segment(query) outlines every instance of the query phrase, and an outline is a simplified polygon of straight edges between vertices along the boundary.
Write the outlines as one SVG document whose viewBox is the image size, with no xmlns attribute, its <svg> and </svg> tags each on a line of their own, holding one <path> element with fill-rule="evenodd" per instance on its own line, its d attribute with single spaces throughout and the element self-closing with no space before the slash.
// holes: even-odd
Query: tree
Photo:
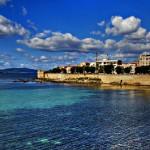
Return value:
<svg viewBox="0 0 150 150">
<path fill-rule="evenodd" d="M 124 72 L 124 68 L 120 66 L 117 66 L 115 69 L 115 70 L 117 73 L 118 74 L 123 74 Z"/>
<path fill-rule="evenodd" d="M 114 70 L 114 66 L 112 65 L 107 65 L 105 66 L 104 67 L 104 72 L 107 74 L 112 74 L 112 73 Z"/>
<path fill-rule="evenodd" d="M 73 74 L 76 73 L 76 67 L 72 67 L 71 70 L 72 75 Z"/>
<path fill-rule="evenodd" d="M 96 69 L 96 67 L 90 67 L 90 71 L 91 73 L 95 73 Z"/>
<path fill-rule="evenodd" d="M 53 73 L 61 73 L 61 70 L 58 66 L 57 68 L 53 68 L 53 69 L 48 71 L 48 72 Z"/>
<path fill-rule="evenodd" d="M 149 74 L 150 72 L 150 66 L 143 66 L 139 67 L 136 67 L 135 69 L 135 73 L 138 74 Z"/>
<path fill-rule="evenodd" d="M 66 75 L 67 72 L 65 68 L 62 68 L 61 71 L 61 73 L 65 73 Z"/>
<path fill-rule="evenodd" d="M 125 73 L 129 74 L 130 73 L 132 68 L 130 67 L 126 67 L 124 70 Z"/>
<path fill-rule="evenodd" d="M 99 73 L 104 73 L 104 66 L 100 66 L 98 70 Z"/>
<path fill-rule="evenodd" d="M 95 67 L 91 67 L 88 66 L 84 67 L 84 71 L 88 73 L 95 73 L 96 68 Z"/>
<path fill-rule="evenodd" d="M 122 65 L 122 60 L 118 60 L 117 64 L 120 65 Z"/>
<path fill-rule="evenodd" d="M 83 73 L 84 70 L 83 67 L 76 67 L 76 72 L 79 73 Z"/>
</svg>

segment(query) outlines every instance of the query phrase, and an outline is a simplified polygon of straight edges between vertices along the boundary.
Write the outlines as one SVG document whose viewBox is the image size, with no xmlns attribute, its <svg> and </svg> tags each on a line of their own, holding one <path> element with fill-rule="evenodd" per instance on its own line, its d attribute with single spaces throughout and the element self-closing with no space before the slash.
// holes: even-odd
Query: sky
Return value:
<svg viewBox="0 0 150 150">
<path fill-rule="evenodd" d="M 24 68 L 42 69 L 47 70 L 58 66 L 69 65 L 74 65 L 84 61 L 90 62 L 95 61 L 95 53 L 97 52 L 100 59 L 106 55 L 107 55 L 112 59 L 120 59 L 126 62 L 137 61 L 139 54 L 146 52 L 150 52 L 150 0 L 74 0 L 37 0 L 39 1 L 31 0 L 0 0 L 0 69 L 16 67 L 19 68 Z"/>
</svg>

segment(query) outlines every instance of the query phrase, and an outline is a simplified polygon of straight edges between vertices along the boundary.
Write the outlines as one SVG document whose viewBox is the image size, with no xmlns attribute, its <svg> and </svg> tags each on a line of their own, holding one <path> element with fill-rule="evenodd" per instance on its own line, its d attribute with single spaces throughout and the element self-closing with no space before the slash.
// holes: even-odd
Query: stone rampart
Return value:
<svg viewBox="0 0 150 150">
<path fill-rule="evenodd" d="M 110 74 L 112 75 L 104 74 L 61 74 L 45 73 L 46 74 L 40 73 L 39 75 L 38 73 L 38 78 L 41 79 L 50 81 L 61 82 L 75 82 L 79 83 L 82 82 L 87 83 L 85 82 L 90 83 L 91 81 L 100 82 L 104 84 L 115 84 L 132 85 L 146 85 L 150 86 L 150 75 L 120 75 Z"/>
</svg>

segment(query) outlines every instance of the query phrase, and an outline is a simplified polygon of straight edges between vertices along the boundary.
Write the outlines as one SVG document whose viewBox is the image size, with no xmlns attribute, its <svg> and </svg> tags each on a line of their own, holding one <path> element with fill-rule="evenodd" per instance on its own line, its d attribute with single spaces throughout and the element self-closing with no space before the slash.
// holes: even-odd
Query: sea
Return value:
<svg viewBox="0 0 150 150">
<path fill-rule="evenodd" d="M 14 77 L 12 80 L 10 77 L 6 79 L 2 78 L 0 80 L 0 150 L 150 150 L 150 87 L 139 87 L 101 86 L 97 87 L 93 86 L 76 85 L 53 83 L 44 83 L 30 82 L 24 83 L 18 82 L 14 82 Z"/>
</svg>

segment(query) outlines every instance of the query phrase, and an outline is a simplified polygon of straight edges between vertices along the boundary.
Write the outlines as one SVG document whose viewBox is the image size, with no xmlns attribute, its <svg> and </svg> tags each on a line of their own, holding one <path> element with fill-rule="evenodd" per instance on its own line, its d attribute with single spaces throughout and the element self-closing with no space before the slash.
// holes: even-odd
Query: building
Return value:
<svg viewBox="0 0 150 150">
<path fill-rule="evenodd" d="M 37 77 L 38 79 L 46 77 L 45 76 L 45 72 L 41 70 L 38 70 L 37 73 Z"/>
<path fill-rule="evenodd" d="M 91 62 L 89 66 L 92 67 L 96 67 L 96 62 Z"/>
<path fill-rule="evenodd" d="M 68 66 L 64 69 L 66 69 L 66 73 L 68 74 L 72 74 L 71 73 L 72 66 Z"/>
<path fill-rule="evenodd" d="M 137 62 L 134 62 L 130 63 L 124 63 L 120 66 L 124 68 L 124 69 L 130 67 L 131 69 L 130 73 L 133 74 L 135 74 L 135 70 L 137 66 Z"/>
<path fill-rule="evenodd" d="M 98 67 L 100 66 L 113 65 L 115 67 L 119 66 L 117 65 L 122 65 L 122 61 L 118 60 L 117 60 L 103 59 L 102 60 L 98 60 L 96 63 Z"/>
<path fill-rule="evenodd" d="M 150 53 L 145 52 L 139 56 L 139 60 L 138 65 L 141 66 L 150 66 Z"/>
<path fill-rule="evenodd" d="M 83 62 L 78 65 L 81 67 L 89 66 L 91 64 L 88 62 Z"/>
<path fill-rule="evenodd" d="M 112 60 L 108 58 L 104 58 L 100 60 L 97 60 L 97 62 L 96 62 L 96 74 L 97 72 L 103 72 L 103 68 L 100 68 L 104 66 L 113 65 L 114 68 L 114 71 L 113 72 L 114 74 L 116 74 L 116 72 L 115 69 L 117 66 L 121 66 L 122 65 L 122 61 L 121 60 Z M 101 69 L 102 69 L 102 70 Z M 101 70 L 101 71 L 100 70 Z"/>
</svg>

